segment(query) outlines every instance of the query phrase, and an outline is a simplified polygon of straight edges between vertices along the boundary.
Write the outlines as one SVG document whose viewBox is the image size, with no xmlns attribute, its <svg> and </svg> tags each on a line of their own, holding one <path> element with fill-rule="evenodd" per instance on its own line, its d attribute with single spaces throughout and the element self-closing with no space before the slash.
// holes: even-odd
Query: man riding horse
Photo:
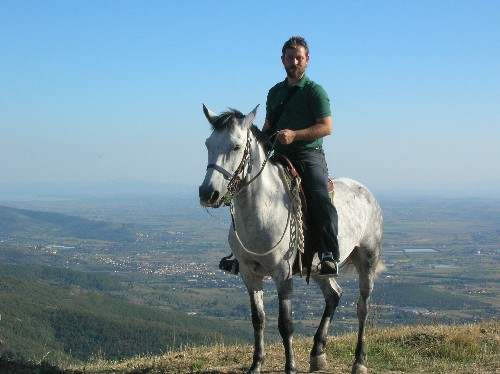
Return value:
<svg viewBox="0 0 500 374">
<path fill-rule="evenodd" d="M 266 119 L 262 130 L 272 136 L 276 135 L 278 140 L 275 145 L 274 154 L 284 156 L 292 162 L 300 176 L 308 208 L 310 223 L 320 237 L 320 246 L 324 247 L 320 254 L 319 276 L 338 277 L 338 265 L 340 256 L 337 237 L 338 229 L 338 219 L 336 209 L 331 202 L 328 190 L 328 170 L 322 145 L 324 136 L 330 135 L 332 131 L 332 119 L 328 95 L 320 85 L 310 80 L 305 74 L 309 59 L 309 48 L 304 38 L 297 36 L 293 36 L 283 44 L 281 59 L 287 75 L 286 79 L 272 87 L 267 95 L 266 110 Z M 236 259 L 230 259 L 229 255 L 221 261 L 220 266 L 222 270 L 237 273 L 238 264 Z"/>
</svg>

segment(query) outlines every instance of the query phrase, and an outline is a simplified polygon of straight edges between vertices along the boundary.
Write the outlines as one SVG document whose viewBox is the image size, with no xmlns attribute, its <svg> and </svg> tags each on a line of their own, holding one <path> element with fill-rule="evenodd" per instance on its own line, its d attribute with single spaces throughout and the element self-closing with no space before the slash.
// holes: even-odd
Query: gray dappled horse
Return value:
<svg viewBox="0 0 500 374">
<path fill-rule="evenodd" d="M 228 238 L 232 252 L 239 262 L 241 276 L 247 288 L 250 298 L 255 342 L 252 366 L 247 373 L 259 374 L 265 357 L 264 348 L 264 332 L 265 316 L 263 304 L 263 276 L 270 276 L 276 284 L 279 302 L 278 328 L 283 341 L 286 356 L 285 373 L 297 373 L 292 346 L 293 325 L 292 320 L 292 283 L 293 265 L 298 249 L 298 227 L 300 223 L 293 202 L 293 195 L 283 175 L 283 167 L 267 161 L 269 154 L 262 133 L 252 124 L 257 108 L 246 116 L 235 110 L 230 110 L 218 116 L 203 105 L 204 112 L 213 129 L 206 142 L 208 153 L 208 164 L 205 178 L 199 189 L 200 202 L 202 206 L 216 208 L 224 204 L 231 204 L 232 223 Z M 360 294 L 357 306 L 359 326 L 353 373 L 366 373 L 364 337 L 370 297 L 372 292 L 377 270 L 382 268 L 381 258 L 381 247 L 383 231 L 383 219 L 380 206 L 367 188 L 352 179 L 334 179 L 335 193 L 334 203 L 338 213 L 338 238 L 341 256 L 340 261 L 345 265 L 353 265 L 358 272 Z M 310 356 L 310 371 L 326 369 L 326 356 L 324 350 L 331 320 L 343 291 L 334 278 L 318 277 L 316 272 L 318 260 L 315 256 L 311 277 L 319 286 L 324 296 L 326 306 L 315 336 Z"/>
</svg>

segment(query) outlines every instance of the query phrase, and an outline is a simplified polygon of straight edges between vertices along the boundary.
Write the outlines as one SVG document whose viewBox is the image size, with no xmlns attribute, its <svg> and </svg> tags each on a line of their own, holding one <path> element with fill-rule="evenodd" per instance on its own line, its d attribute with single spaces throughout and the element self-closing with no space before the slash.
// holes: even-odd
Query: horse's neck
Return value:
<svg viewBox="0 0 500 374">
<path fill-rule="evenodd" d="M 237 214 L 237 219 L 247 227 L 251 226 L 264 227 L 273 226 L 280 222 L 287 219 L 289 204 L 288 205 L 289 198 L 279 168 L 268 160 L 263 169 L 262 166 L 266 159 L 266 154 L 260 145 L 252 150 L 253 154 L 252 159 L 252 173 L 247 176 L 247 179 L 252 181 L 245 188 L 242 192 L 235 197 L 235 211 Z M 252 180 L 254 177 L 260 173 L 259 176 Z"/>
</svg>

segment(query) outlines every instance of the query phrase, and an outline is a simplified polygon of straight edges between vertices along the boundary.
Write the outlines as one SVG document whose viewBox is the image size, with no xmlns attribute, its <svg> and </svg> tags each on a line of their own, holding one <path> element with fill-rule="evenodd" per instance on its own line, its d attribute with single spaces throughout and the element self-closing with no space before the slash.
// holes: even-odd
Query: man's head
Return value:
<svg viewBox="0 0 500 374">
<path fill-rule="evenodd" d="M 300 79 L 301 79 L 305 72 L 309 59 L 309 51 L 307 43 L 303 37 L 297 36 L 293 36 L 284 43 L 282 50 L 282 62 L 287 73 L 288 78 L 294 83 Z"/>
<path fill-rule="evenodd" d="M 303 37 L 299 36 L 293 36 L 285 42 L 282 48 L 282 55 L 285 55 L 286 50 L 289 49 L 296 49 L 299 47 L 303 47 L 305 51 L 306 56 L 308 56 L 309 55 L 309 51 L 308 46 L 306 41 Z"/>
</svg>

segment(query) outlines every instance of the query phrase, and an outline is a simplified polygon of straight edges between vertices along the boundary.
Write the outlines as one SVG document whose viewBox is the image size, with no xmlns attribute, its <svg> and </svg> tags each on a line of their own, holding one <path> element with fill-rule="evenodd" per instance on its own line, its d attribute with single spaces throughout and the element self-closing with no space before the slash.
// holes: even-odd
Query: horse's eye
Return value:
<svg viewBox="0 0 500 374">
<path fill-rule="evenodd" d="M 237 145 L 233 148 L 233 151 L 237 151 L 241 149 L 241 146 Z"/>
</svg>

